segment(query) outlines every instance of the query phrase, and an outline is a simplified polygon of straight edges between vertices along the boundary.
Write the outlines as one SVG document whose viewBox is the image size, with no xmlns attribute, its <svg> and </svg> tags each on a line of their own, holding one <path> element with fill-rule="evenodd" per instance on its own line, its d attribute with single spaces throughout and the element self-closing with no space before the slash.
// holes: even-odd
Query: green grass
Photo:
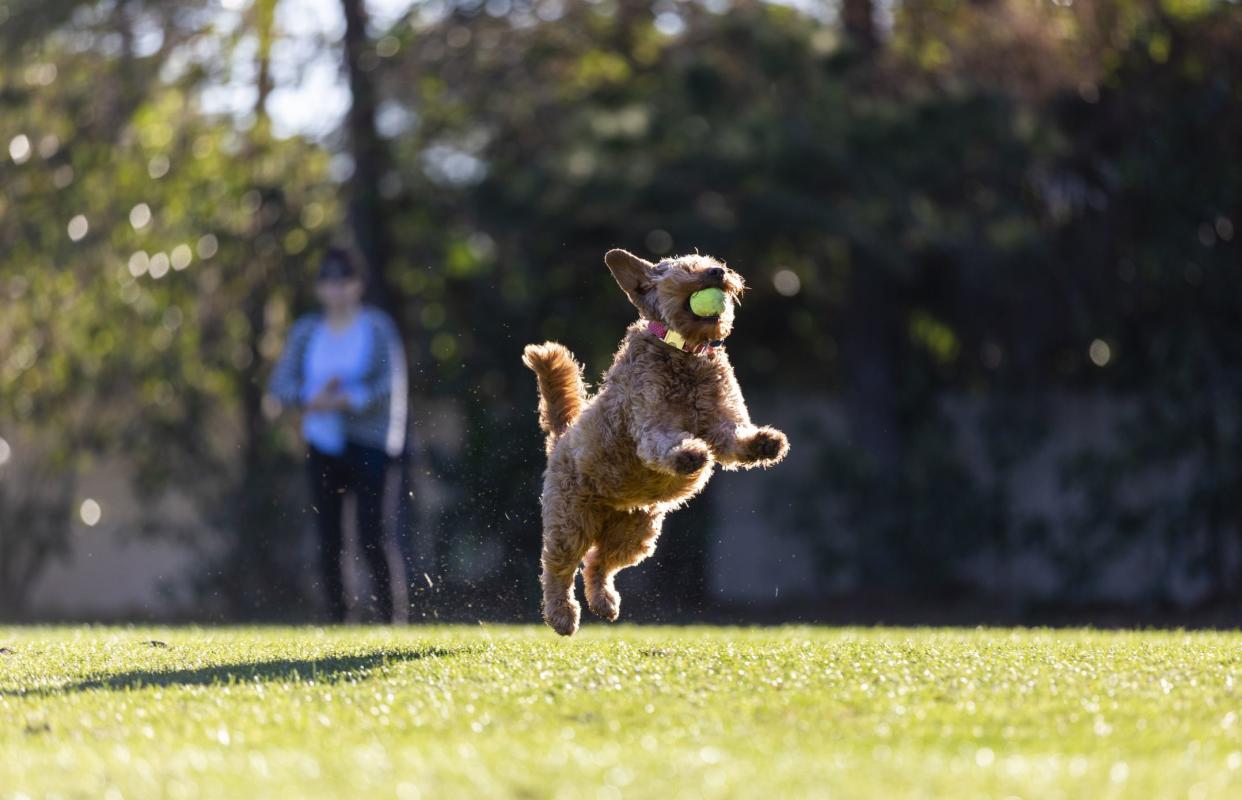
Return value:
<svg viewBox="0 0 1242 800">
<path fill-rule="evenodd" d="M 1233 634 L 1113 633 L 1079 631 L 648 628 L 590 626 L 574 640 L 561 640 L 539 627 L 145 629 L 141 628 L 0 628 L 0 723 L 0 797 L 168 798 L 670 797 L 807 797 L 1242 798 L 1242 636 Z"/>
</svg>

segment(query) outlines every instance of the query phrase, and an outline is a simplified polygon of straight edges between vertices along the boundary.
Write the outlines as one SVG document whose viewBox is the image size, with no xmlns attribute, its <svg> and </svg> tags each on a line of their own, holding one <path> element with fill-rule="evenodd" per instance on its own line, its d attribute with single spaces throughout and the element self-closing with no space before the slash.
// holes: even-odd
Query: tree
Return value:
<svg viewBox="0 0 1242 800">
<path fill-rule="evenodd" d="M 379 191 L 387 169 L 386 148 L 376 128 L 377 90 L 371 75 L 375 68 L 377 58 L 367 30 L 368 18 L 364 0 L 341 0 L 346 26 L 343 42 L 344 58 L 352 100 L 346 118 L 346 132 L 354 168 L 350 187 L 349 220 L 354 236 L 370 270 L 370 290 L 376 302 L 400 320 L 401 314 L 400 299 L 394 296 L 387 274 L 391 258 L 391 247 L 389 242 L 387 206 Z"/>
<path fill-rule="evenodd" d="M 73 473 L 102 456 L 123 454 L 141 494 L 153 500 L 173 490 L 196 502 L 221 539 L 207 542 L 154 516 L 137 521 L 133 534 L 178 537 L 207 551 L 242 551 L 254 538 L 256 508 L 288 514 L 278 482 L 253 479 L 287 471 L 258 468 L 279 451 L 279 432 L 261 424 L 257 394 L 264 361 L 274 356 L 271 326 L 285 318 L 291 297 L 306 281 L 305 252 L 321 245 L 334 207 L 334 187 L 327 181 L 328 152 L 301 140 L 269 141 L 263 119 L 256 120 L 249 146 L 232 120 L 208 117 L 198 107 L 198 93 L 225 61 L 197 61 L 190 41 L 212 34 L 190 5 L 130 2 L 107 6 L 108 14 L 85 13 L 58 20 L 8 54 L 21 56 L 0 66 L 0 101 L 16 142 L 3 166 L 4 204 L 14 212 L 0 220 L 0 280 L 12 297 L 0 335 L 8 357 L 0 368 L 0 420 L 30 439 L 72 486 Z M 218 580 L 215 609 L 255 613 L 254 593 L 226 590 L 239 573 L 207 569 Z M 139 51 L 131 28 L 161 31 L 158 49 Z M 83 48 L 72 43 L 113 37 L 135 46 Z M 69 516 L 57 511 L 58 524 L 25 528 L 66 534 Z M 227 53 L 237 42 L 230 33 L 215 43 Z M 290 526 L 267 523 L 268 530 L 290 531 Z M 59 549 L 46 546 L 37 550 L 52 557 Z"/>
<path fill-rule="evenodd" d="M 865 50 L 874 49 L 878 43 L 873 0 L 841 0 L 841 14 L 842 24 L 848 38 L 859 47 Z"/>
</svg>

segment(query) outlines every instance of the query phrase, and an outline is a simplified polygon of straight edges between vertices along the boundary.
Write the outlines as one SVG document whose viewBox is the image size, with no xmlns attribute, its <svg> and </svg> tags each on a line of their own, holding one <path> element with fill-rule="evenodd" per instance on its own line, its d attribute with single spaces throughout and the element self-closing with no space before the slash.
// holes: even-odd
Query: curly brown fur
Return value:
<svg viewBox="0 0 1242 800">
<path fill-rule="evenodd" d="M 579 627 L 580 607 L 574 596 L 574 577 L 585 558 L 584 582 L 589 608 L 610 622 L 619 616 L 620 600 L 612 579 L 619 570 L 638 563 L 653 552 L 666 513 L 682 505 L 705 487 L 716 463 L 726 469 L 772 466 L 789 451 L 786 436 L 776 429 L 753 425 L 724 348 L 714 347 L 702 354 L 690 353 L 696 346 L 724 339 L 733 331 L 734 308 L 746 286 L 740 275 L 709 256 L 690 255 L 651 264 L 623 250 L 609 250 L 604 261 L 642 317 L 629 328 L 596 396 L 586 400 L 579 367 L 567 349 L 556 343 L 527 346 L 523 361 L 538 373 L 541 425 L 548 434 L 549 457 L 542 497 L 543 525 L 542 569 L 543 609 L 545 621 L 561 635 L 572 635 Z M 699 318 L 689 310 L 689 295 L 711 285 L 725 290 L 725 309 L 717 318 Z M 686 339 L 685 351 L 670 346 L 648 331 L 648 320 L 661 322 Z"/>
</svg>

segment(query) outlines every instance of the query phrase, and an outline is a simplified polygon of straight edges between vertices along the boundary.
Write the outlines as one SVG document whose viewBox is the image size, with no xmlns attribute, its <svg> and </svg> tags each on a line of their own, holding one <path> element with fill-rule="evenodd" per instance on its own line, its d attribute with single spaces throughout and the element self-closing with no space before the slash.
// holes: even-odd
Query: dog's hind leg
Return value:
<svg viewBox="0 0 1242 800">
<path fill-rule="evenodd" d="M 663 513 L 653 513 L 639 510 L 628 512 L 614 512 L 605 517 L 603 529 L 596 544 L 587 554 L 584 572 L 584 584 L 589 607 L 594 614 L 610 622 L 618 618 L 620 610 L 620 597 L 614 586 L 614 575 L 622 569 L 639 563 L 653 552 L 662 526 Z"/>
<path fill-rule="evenodd" d="M 590 545 L 591 538 L 598 529 L 598 514 L 585 510 L 574 513 L 563 509 L 545 505 L 543 542 L 541 558 L 542 570 L 540 578 L 543 591 L 543 616 L 548 625 L 561 635 L 571 635 L 577 631 L 580 618 L 580 606 L 574 596 L 574 585 L 576 573 Z"/>
</svg>

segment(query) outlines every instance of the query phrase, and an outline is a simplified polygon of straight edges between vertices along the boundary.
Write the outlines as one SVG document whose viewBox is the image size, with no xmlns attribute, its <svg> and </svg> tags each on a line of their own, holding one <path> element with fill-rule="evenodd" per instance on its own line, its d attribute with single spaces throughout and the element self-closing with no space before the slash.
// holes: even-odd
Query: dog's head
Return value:
<svg viewBox="0 0 1242 800">
<path fill-rule="evenodd" d="M 606 254 L 605 261 L 617 282 L 644 318 L 662 323 L 686 339 L 687 348 L 728 337 L 732 329 L 735 307 L 745 289 L 745 282 L 739 274 L 713 258 L 696 254 L 664 259 L 654 265 L 622 249 L 613 249 Z M 717 317 L 698 317 L 690 309 L 690 296 L 699 290 L 713 287 L 721 289 L 725 296 L 724 309 Z"/>
</svg>

